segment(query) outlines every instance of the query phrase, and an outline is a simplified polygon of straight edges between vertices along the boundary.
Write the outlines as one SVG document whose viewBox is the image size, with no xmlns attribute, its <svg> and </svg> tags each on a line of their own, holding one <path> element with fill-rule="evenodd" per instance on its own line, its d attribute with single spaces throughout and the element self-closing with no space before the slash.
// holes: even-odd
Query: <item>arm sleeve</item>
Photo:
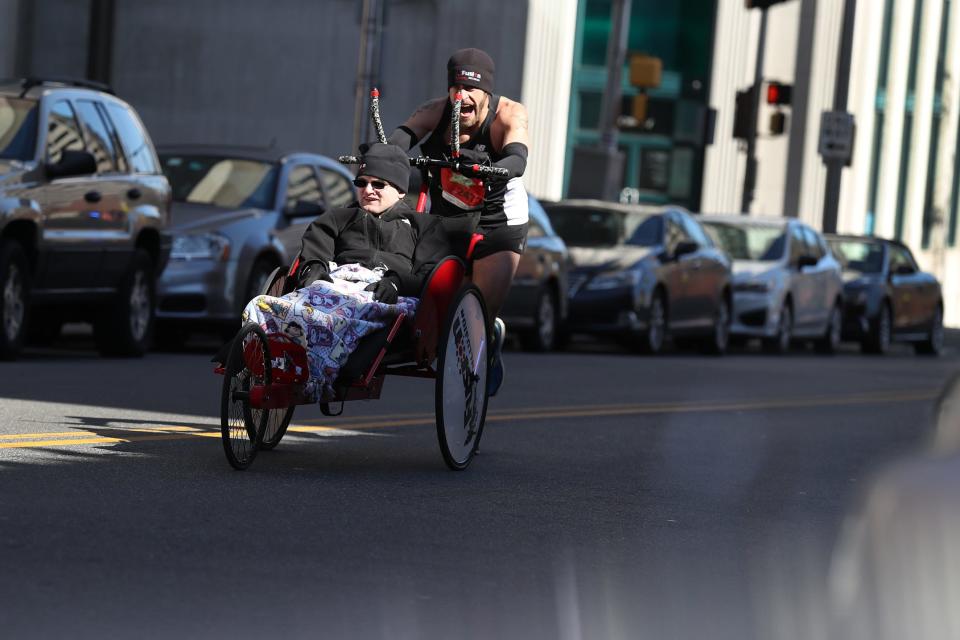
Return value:
<svg viewBox="0 0 960 640">
<path fill-rule="evenodd" d="M 333 211 L 320 216 L 311 223 L 304 232 L 301 242 L 299 271 L 297 275 L 298 282 L 302 285 L 307 284 L 301 280 L 309 274 L 315 278 L 320 273 L 327 273 L 328 263 L 334 258 L 336 241 L 340 231 L 338 218 Z"/>
<path fill-rule="evenodd" d="M 414 131 L 405 126 L 400 126 L 391 133 L 387 138 L 387 142 L 398 146 L 408 151 L 414 147 L 419 141 Z"/>
<path fill-rule="evenodd" d="M 501 151 L 505 156 L 493 164 L 493 166 L 507 169 L 511 178 L 523 176 L 527 163 L 528 149 L 525 144 L 518 142 L 511 142 L 503 147 Z"/>
</svg>

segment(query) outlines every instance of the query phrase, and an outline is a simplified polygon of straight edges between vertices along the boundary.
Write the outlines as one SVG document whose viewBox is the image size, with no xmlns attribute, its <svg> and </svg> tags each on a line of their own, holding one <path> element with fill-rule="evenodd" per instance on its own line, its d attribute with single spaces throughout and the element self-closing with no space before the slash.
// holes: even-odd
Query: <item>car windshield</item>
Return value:
<svg viewBox="0 0 960 640">
<path fill-rule="evenodd" d="M 26 161 L 32 159 L 35 153 L 37 130 L 37 116 L 38 110 L 36 101 L 32 100 L 20 99 L 0 96 L 0 159 L 8 159 Z"/>
<path fill-rule="evenodd" d="M 842 264 L 844 269 L 858 271 L 864 273 L 881 273 L 883 266 L 883 247 L 880 243 L 854 240 L 830 240 L 830 246 Z"/>
<path fill-rule="evenodd" d="M 204 204 L 227 208 L 250 207 L 268 209 L 274 208 L 278 171 L 276 165 L 268 162 L 246 159 L 222 157 L 187 155 L 161 155 L 162 170 L 170 182 L 174 201 Z"/>
<path fill-rule="evenodd" d="M 649 214 L 633 212 L 626 213 L 621 211 L 608 209 L 555 205 L 545 208 L 555 231 L 569 247 L 602 247 L 623 244 L 626 238 L 631 238 L 631 243 L 638 244 L 641 242 L 632 242 L 634 233 Z"/>
<path fill-rule="evenodd" d="M 778 227 L 708 221 L 703 221 L 703 226 L 730 257 L 735 260 L 764 261 L 777 261 L 783 257 L 786 241 L 786 230 Z"/>
</svg>

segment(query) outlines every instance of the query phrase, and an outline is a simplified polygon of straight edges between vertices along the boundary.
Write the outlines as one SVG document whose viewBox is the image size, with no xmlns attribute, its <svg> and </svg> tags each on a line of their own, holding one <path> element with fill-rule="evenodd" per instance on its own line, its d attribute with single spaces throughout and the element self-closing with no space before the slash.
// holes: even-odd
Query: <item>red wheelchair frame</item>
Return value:
<svg viewBox="0 0 960 640">
<path fill-rule="evenodd" d="M 386 374 L 436 379 L 435 402 L 438 436 L 444 461 L 454 470 L 467 467 L 478 446 L 486 414 L 486 376 L 489 327 L 482 295 L 475 285 L 465 282 L 467 267 L 462 259 L 451 256 L 439 261 L 426 282 L 412 323 L 401 313 L 388 328 L 363 339 L 384 338 L 361 375 L 353 379 L 335 381 L 336 396 L 319 403 L 325 416 L 340 415 L 330 411 L 330 403 L 379 399 Z M 310 377 L 306 349 L 283 333 L 266 333 L 256 324 L 247 324 L 234 338 L 229 357 L 214 371 L 225 376 L 221 402 L 221 426 L 223 445 L 229 463 L 238 470 L 248 468 L 258 451 L 273 449 L 284 436 L 296 405 L 314 403 L 305 390 Z M 278 267 L 268 280 L 262 294 L 280 296 L 293 290 L 298 264 L 296 260 L 286 273 Z M 391 349 L 407 330 L 406 349 Z M 473 234 L 467 259 L 483 236 Z M 455 399 L 462 394 L 463 408 Z"/>
</svg>

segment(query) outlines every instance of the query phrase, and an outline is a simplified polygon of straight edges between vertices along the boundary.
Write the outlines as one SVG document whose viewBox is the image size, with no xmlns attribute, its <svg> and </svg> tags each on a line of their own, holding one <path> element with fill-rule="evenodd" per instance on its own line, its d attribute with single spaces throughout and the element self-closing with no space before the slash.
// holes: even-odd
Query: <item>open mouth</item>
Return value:
<svg viewBox="0 0 960 640">
<path fill-rule="evenodd" d="M 460 112 L 461 116 L 472 115 L 475 111 L 475 106 L 468 104 L 462 104 Z"/>
</svg>

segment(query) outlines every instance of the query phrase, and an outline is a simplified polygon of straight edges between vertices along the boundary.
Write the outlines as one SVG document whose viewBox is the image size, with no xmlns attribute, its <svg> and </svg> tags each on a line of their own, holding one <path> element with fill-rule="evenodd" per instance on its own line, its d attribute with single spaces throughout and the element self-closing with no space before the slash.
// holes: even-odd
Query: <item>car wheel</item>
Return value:
<svg viewBox="0 0 960 640">
<path fill-rule="evenodd" d="M 771 338 L 765 338 L 763 341 L 763 350 L 769 353 L 784 354 L 790 350 L 792 340 L 793 322 L 793 313 L 791 304 L 786 304 L 783 308 L 780 314 L 780 318 L 776 335 Z"/>
<path fill-rule="evenodd" d="M 938 305 L 931 320 L 929 335 L 922 341 L 914 344 L 916 354 L 937 356 L 942 352 L 944 339 L 943 316 L 943 309 Z"/>
<path fill-rule="evenodd" d="M 703 342 L 703 352 L 715 355 L 721 355 L 726 352 L 730 341 L 730 331 L 731 317 L 729 305 L 726 297 L 721 296 L 715 313 L 713 326 L 710 336 Z"/>
<path fill-rule="evenodd" d="M 520 334 L 521 346 L 526 350 L 540 352 L 554 350 L 557 339 L 557 322 L 558 314 L 555 296 L 550 287 L 544 287 L 539 294 L 534 321 L 534 329 Z"/>
<path fill-rule="evenodd" d="M 28 310 L 28 299 L 30 288 L 30 274 L 25 254 L 18 243 L 10 241 L 0 243 L 0 359 L 14 359 L 21 350 L 26 334 Z"/>
<path fill-rule="evenodd" d="M 866 353 L 881 355 L 885 354 L 889 349 L 891 343 L 892 333 L 892 313 L 889 303 L 884 302 L 877 316 L 871 323 L 870 331 L 861 343 L 861 350 Z"/>
<path fill-rule="evenodd" d="M 836 352 L 841 342 L 842 320 L 842 312 L 839 305 L 835 305 L 831 311 L 827 326 L 824 334 L 820 339 L 816 341 L 816 349 L 819 353 L 828 354 L 832 354 Z"/>
<path fill-rule="evenodd" d="M 662 353 L 668 330 L 667 308 L 662 291 L 655 292 L 651 301 L 648 317 L 647 329 L 637 337 L 637 347 L 641 352 L 653 355 Z"/>
<path fill-rule="evenodd" d="M 122 280 L 115 301 L 108 306 L 94 323 L 94 337 L 99 351 L 103 355 L 139 357 L 145 353 L 151 342 L 154 317 L 155 297 L 155 286 L 153 265 L 148 253 L 139 249 L 134 252 L 127 271 Z"/>
</svg>

